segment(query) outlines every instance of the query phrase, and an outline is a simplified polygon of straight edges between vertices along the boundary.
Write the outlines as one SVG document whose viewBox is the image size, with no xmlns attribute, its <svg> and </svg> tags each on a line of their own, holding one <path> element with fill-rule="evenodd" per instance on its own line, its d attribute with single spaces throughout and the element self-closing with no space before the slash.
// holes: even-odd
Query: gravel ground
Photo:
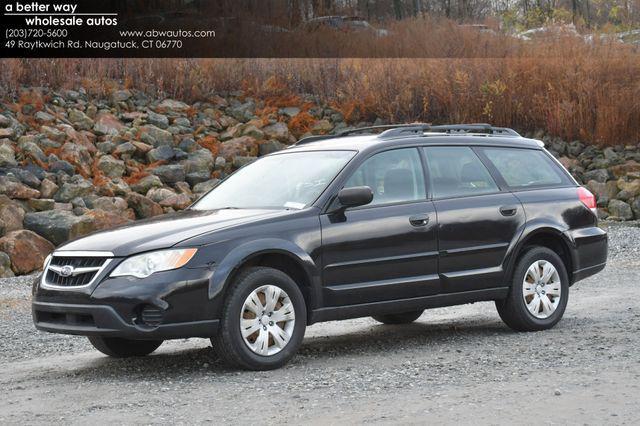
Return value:
<svg viewBox="0 0 640 426">
<path fill-rule="evenodd" d="M 73 424 L 106 423 L 166 424 L 218 423 L 247 424 L 318 423 L 451 423 L 474 424 L 519 423 L 530 424 L 637 424 L 640 414 L 638 399 L 640 388 L 640 228 L 610 224 L 610 261 L 605 271 L 572 287 L 569 304 L 563 320 L 552 330 L 536 333 L 514 333 L 504 326 L 490 302 L 426 311 L 414 325 L 383 326 L 368 318 L 312 325 L 308 330 L 302 348 L 290 364 L 277 371 L 255 373 L 226 369 L 216 358 L 208 340 L 194 339 L 167 342 L 153 355 L 144 359 L 111 360 L 94 351 L 86 339 L 38 332 L 33 328 L 30 313 L 30 284 L 34 277 L 0 280 L 0 424 L 51 423 L 56 421 Z"/>
</svg>

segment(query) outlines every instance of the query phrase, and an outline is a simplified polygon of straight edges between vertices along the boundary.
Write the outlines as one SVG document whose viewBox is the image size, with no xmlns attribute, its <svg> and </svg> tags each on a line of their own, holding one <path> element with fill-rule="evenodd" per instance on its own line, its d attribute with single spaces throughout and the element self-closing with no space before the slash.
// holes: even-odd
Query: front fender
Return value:
<svg viewBox="0 0 640 426">
<path fill-rule="evenodd" d="M 212 299 L 222 294 L 226 289 L 230 283 L 230 278 L 237 269 L 244 263 L 251 258 L 262 254 L 273 253 L 283 254 L 291 258 L 299 264 L 305 272 L 309 283 L 311 283 L 311 293 L 316 301 L 320 293 L 320 279 L 317 266 L 309 254 L 300 247 L 290 241 L 274 238 L 266 238 L 245 243 L 235 248 L 226 255 L 216 266 L 215 271 L 210 281 L 208 296 Z"/>
</svg>

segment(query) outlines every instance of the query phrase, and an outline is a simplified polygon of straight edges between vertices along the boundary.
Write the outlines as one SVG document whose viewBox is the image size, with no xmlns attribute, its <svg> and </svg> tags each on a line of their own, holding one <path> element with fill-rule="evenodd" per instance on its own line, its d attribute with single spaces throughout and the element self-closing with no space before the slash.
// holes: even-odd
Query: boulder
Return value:
<svg viewBox="0 0 640 426">
<path fill-rule="evenodd" d="M 83 216 L 77 216 L 71 212 L 66 210 L 50 210 L 38 212 L 28 213 L 25 216 L 24 225 L 25 229 L 32 231 L 52 242 L 57 246 L 67 241 L 87 234 L 93 231 L 94 228 L 91 220 Z"/>
<path fill-rule="evenodd" d="M 42 211 L 53 210 L 56 204 L 55 200 L 51 199 L 46 199 L 42 198 L 40 199 L 30 199 L 27 203 L 29 207 L 34 211 Z"/>
<path fill-rule="evenodd" d="M 312 128 L 311 129 L 311 133 L 314 135 L 323 135 L 329 133 L 334 127 L 332 123 L 328 120 L 324 119 L 325 120 L 320 120 L 314 124 Z"/>
<path fill-rule="evenodd" d="M 618 192 L 617 182 L 613 181 L 609 181 L 605 183 L 599 182 L 594 180 L 590 180 L 585 186 L 595 195 L 597 202 L 598 206 L 606 207 L 611 199 L 615 198 L 615 197 Z"/>
<path fill-rule="evenodd" d="M 54 196 L 55 201 L 60 202 L 69 202 L 73 199 L 77 197 L 82 197 L 90 195 L 94 193 L 94 189 L 93 185 L 89 181 L 85 180 L 78 176 L 76 176 L 68 182 L 64 183 Z"/>
<path fill-rule="evenodd" d="M 261 156 L 270 154 L 281 150 L 286 148 L 286 145 L 276 140 L 269 140 L 271 141 L 266 141 L 260 144 L 259 149 L 259 155 Z"/>
<path fill-rule="evenodd" d="M 259 149 L 256 139 L 246 136 L 232 139 L 221 144 L 220 152 L 220 156 L 224 157 L 227 161 L 232 161 L 234 156 L 247 156 L 254 157 L 258 155 Z"/>
<path fill-rule="evenodd" d="M 628 181 L 621 177 L 617 182 L 616 186 L 620 191 L 624 191 L 628 194 L 627 198 L 633 198 L 640 195 L 640 179 L 636 179 Z"/>
<path fill-rule="evenodd" d="M 146 195 L 146 197 L 159 204 L 163 200 L 177 194 L 175 192 L 169 189 L 165 188 L 151 188 Z"/>
<path fill-rule="evenodd" d="M 630 173 L 640 173 L 640 163 L 633 161 L 628 161 L 622 164 L 610 167 L 611 172 L 615 178 L 625 177 L 624 176 Z"/>
<path fill-rule="evenodd" d="M 162 114 L 159 114 L 152 111 L 149 111 L 146 119 L 147 123 L 151 124 L 161 129 L 166 129 L 169 125 L 169 121 L 168 117 Z"/>
<path fill-rule="evenodd" d="M 609 178 L 609 174 L 608 170 L 604 169 L 596 169 L 584 173 L 584 181 L 587 181 L 594 180 L 598 182 L 605 183 Z"/>
<path fill-rule="evenodd" d="M 11 261 L 10 256 L 3 252 L 0 252 L 0 278 L 9 278 L 14 276 L 14 274 L 11 268 Z"/>
<path fill-rule="evenodd" d="M 630 205 L 623 201 L 614 199 L 609 202 L 608 209 L 610 216 L 618 218 L 622 220 L 629 220 L 633 219 L 633 213 L 632 209 Z"/>
<path fill-rule="evenodd" d="M 91 232 L 109 229 L 128 223 L 131 221 L 128 217 L 120 213 L 102 210 L 90 210 L 80 217 L 83 220 L 88 220 L 91 224 Z"/>
<path fill-rule="evenodd" d="M 247 156 L 235 156 L 233 160 L 233 164 L 232 162 L 233 167 L 237 169 L 249 164 L 257 160 L 257 157 Z"/>
<path fill-rule="evenodd" d="M 285 107 L 280 110 L 280 113 L 289 117 L 289 118 L 293 118 L 300 114 L 301 110 L 300 108 L 294 107 Z"/>
<path fill-rule="evenodd" d="M 21 183 L 14 177 L 4 176 L 0 176 L 0 194 L 3 194 L 10 198 L 15 199 L 21 199 L 40 198 L 40 192 Z"/>
<path fill-rule="evenodd" d="M 0 167 L 16 166 L 17 164 L 15 157 L 15 151 L 10 144 L 0 144 Z"/>
<path fill-rule="evenodd" d="M 12 271 L 16 274 L 27 274 L 39 270 L 43 265 L 45 259 L 54 249 L 53 244 L 35 233 L 28 230 L 16 230 L 0 238 L 0 251 L 5 253 L 10 257 Z"/>
<path fill-rule="evenodd" d="M 123 176 L 126 170 L 124 161 L 115 159 L 112 155 L 103 155 L 98 161 L 97 167 L 107 176 L 111 178 L 115 178 Z"/>
<path fill-rule="evenodd" d="M 175 153 L 173 148 L 168 145 L 162 145 L 157 148 L 151 149 L 147 154 L 147 158 L 150 163 L 154 163 L 160 161 L 166 161 L 170 160 L 175 157 Z"/>
<path fill-rule="evenodd" d="M 290 134 L 288 126 L 284 123 L 278 122 L 262 128 L 262 131 L 267 139 L 273 139 L 284 143 L 288 143 L 290 139 Z"/>
<path fill-rule="evenodd" d="M 185 181 L 185 169 L 183 165 L 177 164 L 171 165 L 163 165 L 147 170 L 155 175 L 159 177 L 163 183 L 168 184 L 172 184 L 178 182 Z"/>
<path fill-rule="evenodd" d="M 87 176 L 91 175 L 92 156 L 90 151 L 86 146 L 70 142 L 66 142 L 62 147 L 60 154 L 60 159 L 64 160 L 78 168 L 78 171 Z"/>
<path fill-rule="evenodd" d="M 131 190 L 141 194 L 145 194 L 152 188 L 162 188 L 163 184 L 161 180 L 158 176 L 154 175 L 149 175 L 141 179 L 136 183 L 131 185 Z"/>
<path fill-rule="evenodd" d="M 130 142 L 126 142 L 120 144 L 116 146 L 113 152 L 118 155 L 121 156 L 132 156 L 137 150 L 136 146 L 132 143 Z"/>
<path fill-rule="evenodd" d="M 55 128 L 47 126 L 41 126 L 40 131 L 45 137 L 53 141 L 60 143 L 64 143 L 67 134 Z"/>
<path fill-rule="evenodd" d="M 93 128 L 95 133 L 99 135 L 108 135 L 117 136 L 125 127 L 113 114 L 107 113 L 99 113 L 96 118 L 94 127 Z"/>
<path fill-rule="evenodd" d="M 162 145 L 173 145 L 173 135 L 169 132 L 165 130 L 161 129 L 156 126 L 150 124 L 140 128 L 140 138 L 142 142 L 152 145 L 156 147 Z"/>
<path fill-rule="evenodd" d="M 640 220 L 640 197 L 639 197 L 632 201 L 631 206 L 632 210 L 634 214 L 634 218 L 637 220 Z"/>
<path fill-rule="evenodd" d="M 83 112 L 76 109 L 71 109 L 68 114 L 69 120 L 74 126 L 76 130 L 91 130 L 94 126 L 94 121 Z"/>
<path fill-rule="evenodd" d="M 163 214 L 163 210 L 161 206 L 153 201 L 138 193 L 133 192 L 128 195 L 126 199 L 128 204 L 135 212 L 137 218 L 148 218 L 156 216 Z"/>
<path fill-rule="evenodd" d="M 25 212 L 22 206 L 5 195 L 0 195 L 0 237 L 10 232 L 24 228 L 22 227 Z"/>
<path fill-rule="evenodd" d="M 220 183 L 220 179 L 213 179 L 197 184 L 193 187 L 193 192 L 197 194 L 202 194 L 207 192 L 214 188 Z"/>
<path fill-rule="evenodd" d="M 248 136 L 253 138 L 257 140 L 261 140 L 264 139 L 264 132 L 254 125 L 248 125 L 243 128 L 242 132 L 242 136 Z"/>
<path fill-rule="evenodd" d="M 99 197 L 96 199 L 91 201 L 91 208 L 117 214 L 122 217 L 130 219 L 134 219 L 135 215 L 133 211 L 129 208 L 126 200 L 120 197 Z"/>
<path fill-rule="evenodd" d="M 25 159 L 29 159 L 37 163 L 43 164 L 47 162 L 47 157 L 42 150 L 36 143 L 32 141 L 27 140 L 19 143 L 19 147 L 21 152 L 21 156 Z"/>
<path fill-rule="evenodd" d="M 179 101 L 171 99 L 165 99 L 158 105 L 158 109 L 169 112 L 183 112 L 187 111 L 190 107 L 186 103 Z"/>
<path fill-rule="evenodd" d="M 176 210 L 182 210 L 188 207 L 192 203 L 191 199 L 188 195 L 184 194 L 174 194 L 159 202 L 160 206 L 165 207 L 170 207 Z"/>
</svg>

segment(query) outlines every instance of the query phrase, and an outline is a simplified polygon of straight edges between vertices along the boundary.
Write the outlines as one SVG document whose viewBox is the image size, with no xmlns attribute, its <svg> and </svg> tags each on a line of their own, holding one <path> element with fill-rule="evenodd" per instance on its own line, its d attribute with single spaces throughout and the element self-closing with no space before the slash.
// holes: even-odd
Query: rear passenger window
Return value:
<svg viewBox="0 0 640 426">
<path fill-rule="evenodd" d="M 509 187 L 517 188 L 564 185 L 569 183 L 568 179 L 558 167 L 546 154 L 539 150 L 523 149 L 499 148 L 483 148 L 482 151 L 489 160 L 495 167 Z"/>
<path fill-rule="evenodd" d="M 430 183 L 434 198 L 445 198 L 484 194 L 498 192 L 498 187 L 486 168 L 473 151 L 467 147 L 425 147 L 425 152 L 429 169 Z"/>
<path fill-rule="evenodd" d="M 426 194 L 423 169 L 418 150 L 413 148 L 391 150 L 376 154 L 367 160 L 359 167 L 345 184 L 345 188 L 360 186 L 368 186 L 372 189 L 374 196 L 373 201 L 368 205 L 375 205 L 426 200 Z"/>
</svg>

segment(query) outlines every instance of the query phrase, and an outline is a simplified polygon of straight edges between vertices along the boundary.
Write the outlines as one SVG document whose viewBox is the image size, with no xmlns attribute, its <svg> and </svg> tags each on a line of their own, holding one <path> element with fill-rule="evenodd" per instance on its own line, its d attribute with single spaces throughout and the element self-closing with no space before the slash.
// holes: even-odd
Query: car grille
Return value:
<svg viewBox="0 0 640 426">
<path fill-rule="evenodd" d="M 89 285 L 106 265 L 109 261 L 109 258 L 103 257 L 76 257 L 56 256 L 54 255 L 49 264 L 45 276 L 45 284 L 58 287 L 77 287 Z"/>
</svg>

